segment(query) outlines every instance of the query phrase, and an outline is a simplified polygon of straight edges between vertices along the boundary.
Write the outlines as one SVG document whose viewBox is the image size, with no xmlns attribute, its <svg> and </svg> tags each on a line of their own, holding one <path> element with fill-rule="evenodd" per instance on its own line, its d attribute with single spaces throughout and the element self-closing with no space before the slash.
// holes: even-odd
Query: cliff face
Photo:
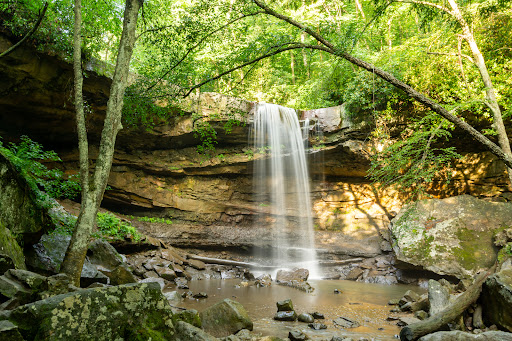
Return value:
<svg viewBox="0 0 512 341">
<path fill-rule="evenodd" d="M 123 129 L 119 135 L 109 185 L 112 189 L 106 192 L 103 205 L 126 214 L 169 217 L 175 223 L 146 226 L 146 232 L 178 246 L 205 247 L 248 247 L 269 245 L 272 235 L 266 224 L 271 218 L 267 208 L 254 203 L 252 196 L 252 168 L 254 160 L 265 156 L 247 147 L 253 103 L 212 93 L 205 93 L 200 96 L 182 103 L 182 109 L 191 114 L 176 117 L 149 130 Z M 386 241 L 389 219 L 403 204 L 405 195 L 393 190 L 378 191 L 365 177 L 369 162 L 368 155 L 367 131 L 355 125 L 343 115 L 343 108 L 338 107 L 302 113 L 304 117 L 317 121 L 323 130 L 325 142 L 309 154 L 313 205 L 317 244 L 327 254 L 375 255 L 391 248 Z M 72 66 L 54 56 L 42 55 L 28 48 L 23 48 L 0 60 L 0 135 L 6 140 L 25 134 L 49 148 L 57 151 L 63 160 L 62 166 L 68 174 L 77 172 L 78 158 L 72 98 Z M 474 153 L 467 156 L 469 161 L 459 167 L 449 188 L 436 188 L 436 193 L 441 197 L 463 193 L 499 198 L 505 200 L 512 196 L 503 176 L 504 166 L 487 153 Z M 85 98 L 92 111 L 87 117 L 89 134 L 92 140 L 91 154 L 94 158 L 108 95 L 110 80 L 89 70 L 84 84 Z M 193 131 L 198 116 L 216 127 L 218 143 L 214 157 L 206 158 L 197 154 L 195 147 L 198 142 Z M 237 115 L 246 122 L 246 126 L 235 126 L 229 135 L 221 127 L 231 115 Z M 0 37 L 0 52 L 11 43 Z"/>
</svg>

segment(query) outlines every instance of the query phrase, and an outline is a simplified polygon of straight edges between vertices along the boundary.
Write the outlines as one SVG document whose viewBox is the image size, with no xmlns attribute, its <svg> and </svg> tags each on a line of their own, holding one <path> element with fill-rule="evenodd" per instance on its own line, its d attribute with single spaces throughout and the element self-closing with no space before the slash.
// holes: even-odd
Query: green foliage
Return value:
<svg viewBox="0 0 512 341">
<path fill-rule="evenodd" d="M 45 151 L 42 145 L 32 140 L 26 136 L 21 136 L 19 144 L 11 143 L 5 148 L 0 140 L 0 149 L 6 155 L 27 180 L 29 184 L 36 192 L 41 200 L 45 201 L 44 194 L 40 193 L 40 189 L 53 198 L 75 198 L 81 193 L 81 187 L 79 181 L 78 176 L 71 176 L 66 179 L 63 176 L 63 172 L 57 169 L 49 168 L 41 162 L 60 162 L 61 160 L 54 151 Z"/>
<path fill-rule="evenodd" d="M 134 216 L 130 217 L 133 219 L 134 218 L 138 220 L 138 221 L 154 223 L 162 223 L 169 224 L 169 225 L 173 223 L 172 220 L 164 218 L 152 217 L 132 217 Z"/>
<path fill-rule="evenodd" d="M 428 187 L 434 180 L 450 182 L 450 165 L 453 160 L 461 157 L 453 147 L 439 147 L 439 140 L 447 140 L 452 136 L 449 130 L 453 129 L 447 121 L 432 113 L 415 122 L 402 133 L 401 139 L 387 146 L 382 150 L 372 156 L 369 178 L 374 182 L 384 187 L 394 185 L 409 195 L 409 200 L 415 200 L 427 194 Z M 378 149 L 381 142 L 377 136 L 376 143 Z"/>
<path fill-rule="evenodd" d="M 116 239 L 123 239 L 127 237 L 127 236 L 131 236 L 135 241 L 139 241 L 141 239 L 141 235 L 137 231 L 135 227 L 128 223 L 123 221 L 114 215 L 110 213 L 101 213 L 101 212 L 97 214 L 97 225 L 99 232 L 100 236 L 107 236 L 112 237 Z"/>
</svg>

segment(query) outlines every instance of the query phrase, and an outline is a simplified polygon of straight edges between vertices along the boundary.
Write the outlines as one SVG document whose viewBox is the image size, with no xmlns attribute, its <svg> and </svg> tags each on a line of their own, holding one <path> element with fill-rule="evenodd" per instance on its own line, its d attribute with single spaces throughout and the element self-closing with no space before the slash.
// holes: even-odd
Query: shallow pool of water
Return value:
<svg viewBox="0 0 512 341">
<path fill-rule="evenodd" d="M 188 282 L 192 293 L 205 292 L 209 295 L 207 299 L 184 299 L 179 306 L 200 311 L 226 298 L 231 298 L 241 303 L 247 310 L 254 323 L 254 331 L 266 335 L 274 335 L 282 338 L 287 337 L 289 331 L 293 329 L 300 329 L 313 340 L 329 340 L 333 335 L 348 336 L 356 338 L 363 337 L 379 340 L 393 340 L 395 335 L 399 333 L 399 329 L 395 323 L 386 321 L 391 307 L 386 304 L 391 298 L 400 298 L 407 290 L 412 289 L 418 292 L 423 291 L 419 287 L 404 285 L 386 285 L 337 280 L 310 280 L 309 282 L 316 290 L 312 293 L 306 293 L 298 290 L 273 283 L 271 287 L 235 287 L 241 280 L 202 280 Z M 272 320 L 276 312 L 276 302 L 288 298 L 292 300 L 296 313 L 319 311 L 325 315 L 325 320 L 318 320 L 328 326 L 327 330 L 316 331 L 308 327 L 306 323 L 296 322 L 282 322 Z M 350 318 L 360 323 L 360 327 L 349 329 L 340 329 L 335 327 L 332 321 L 339 316 Z M 342 292 L 338 294 L 334 293 L 335 289 Z"/>
</svg>

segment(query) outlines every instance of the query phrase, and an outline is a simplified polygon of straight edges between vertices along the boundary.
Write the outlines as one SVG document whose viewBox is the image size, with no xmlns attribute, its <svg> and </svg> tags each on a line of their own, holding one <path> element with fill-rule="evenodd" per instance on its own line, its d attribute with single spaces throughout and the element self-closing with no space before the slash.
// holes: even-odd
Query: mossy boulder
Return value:
<svg viewBox="0 0 512 341">
<path fill-rule="evenodd" d="M 51 220 L 46 210 L 37 199 L 34 191 L 16 167 L 6 158 L 4 154 L 0 150 L 0 223 L 14 235 L 17 236 L 27 244 L 36 242 L 42 233 L 51 226 Z"/>
<path fill-rule="evenodd" d="M 9 269 L 13 268 L 22 269 L 26 269 L 25 258 L 22 250 L 11 232 L 0 220 L 0 273 L 3 273 Z"/>
<path fill-rule="evenodd" d="M 418 201 L 403 208 L 396 217 L 392 220 L 390 229 L 393 240 L 393 248 L 398 259 L 404 262 L 415 265 L 442 275 L 451 275 L 462 279 L 471 277 L 481 270 L 491 267 L 497 258 L 497 250 L 493 243 L 493 236 L 502 229 L 509 227 L 512 221 L 512 203 L 502 203 L 490 202 L 467 195 L 462 195 L 443 199 L 430 199 Z"/>
<path fill-rule="evenodd" d="M 14 323 L 25 340 L 153 340 L 174 340 L 174 331 L 171 308 L 161 291 L 159 285 L 155 283 L 142 283 L 103 288 L 86 289 L 70 293 L 55 296 L 16 308 L 9 314 L 4 315 L 10 322 Z"/>
<path fill-rule="evenodd" d="M 239 303 L 230 299 L 226 299 L 204 310 L 200 315 L 203 330 L 216 337 L 225 337 L 244 329 L 253 330 L 253 324 L 244 307 Z"/>
</svg>

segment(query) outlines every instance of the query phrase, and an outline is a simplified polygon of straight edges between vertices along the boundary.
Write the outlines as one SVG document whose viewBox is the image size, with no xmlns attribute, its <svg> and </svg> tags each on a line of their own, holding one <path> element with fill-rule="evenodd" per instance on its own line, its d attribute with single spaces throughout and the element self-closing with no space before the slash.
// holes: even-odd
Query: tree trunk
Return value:
<svg viewBox="0 0 512 341">
<path fill-rule="evenodd" d="M 486 66 L 485 60 L 474 38 L 474 36 L 468 24 L 464 18 L 455 0 L 448 0 L 449 4 L 452 9 L 451 13 L 458 20 L 463 32 L 463 37 L 467 42 L 472 52 L 473 56 L 474 62 L 478 69 L 485 87 L 486 96 L 486 103 L 492 112 L 493 118 L 493 125 L 498 135 L 498 143 L 505 154 L 512 156 L 510 144 L 506 131 L 501 112 L 496 96 L 494 87 Z M 512 169 L 509 165 L 507 169 L 510 182 L 512 183 Z"/>
<path fill-rule="evenodd" d="M 290 63 L 292 79 L 292 83 L 294 86 L 296 82 L 295 77 L 295 65 L 293 51 L 290 50 Z"/>
<path fill-rule="evenodd" d="M 96 215 L 106 187 L 111 167 L 117 133 L 122 127 L 121 122 L 123 99 L 129 76 L 129 66 L 136 38 L 135 34 L 139 9 L 142 5 L 143 0 L 126 0 L 126 5 L 124 13 L 123 30 L 119 46 L 114 75 L 112 82 L 105 120 L 102 132 L 98 157 L 93 174 L 89 177 L 87 136 L 83 112 L 81 63 L 80 58 L 80 47 L 81 5 L 80 0 L 75 0 L 75 31 L 74 58 L 75 80 L 75 101 L 77 113 L 77 129 L 79 137 L 80 169 L 82 188 L 82 201 L 80 213 L 71 241 L 61 268 L 61 272 L 66 273 L 75 285 L 79 284 L 81 271 L 84 263 L 90 237 L 96 222 Z"/>
</svg>

